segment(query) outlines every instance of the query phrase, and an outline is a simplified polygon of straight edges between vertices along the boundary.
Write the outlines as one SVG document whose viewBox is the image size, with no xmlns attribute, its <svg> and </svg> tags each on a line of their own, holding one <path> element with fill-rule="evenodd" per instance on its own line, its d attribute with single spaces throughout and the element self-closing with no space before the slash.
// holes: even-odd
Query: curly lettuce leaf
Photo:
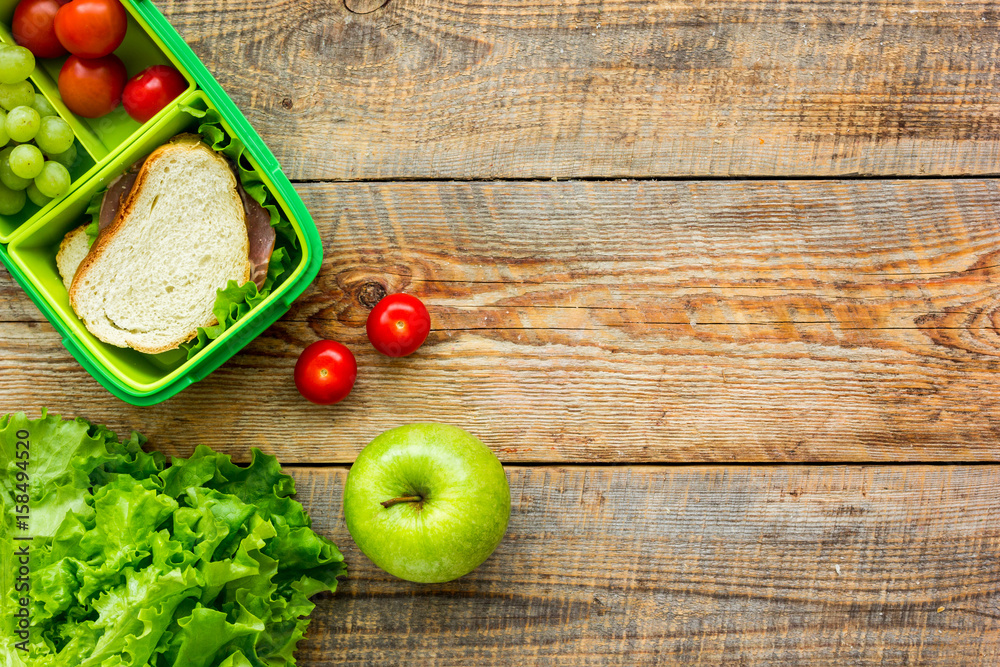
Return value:
<svg viewBox="0 0 1000 667">
<path fill-rule="evenodd" d="M 125 584 L 108 591 L 92 603 L 99 616 L 92 627 L 100 636 L 90 656 L 80 666 L 93 667 L 106 664 L 106 660 L 120 659 L 117 664 L 138 667 L 148 664 L 162 637 L 173 618 L 173 613 L 184 598 L 197 595 L 201 585 L 198 571 L 190 567 L 186 570 L 174 569 L 164 573 L 147 567 L 137 572 L 129 568 L 123 571 Z"/>
<path fill-rule="evenodd" d="M 123 566 L 136 564 L 151 554 L 153 539 L 161 525 L 178 509 L 178 503 L 170 497 L 158 492 L 153 481 L 139 480 L 126 476 L 121 476 L 108 484 L 95 490 L 91 497 L 94 511 L 93 525 L 81 539 L 80 549 L 89 554 L 100 553 L 107 569 L 121 570 Z"/>
<path fill-rule="evenodd" d="M 121 443 L 116 434 L 105 428 L 93 425 L 84 419 L 62 420 L 59 415 L 49 415 L 43 411 L 41 419 L 30 420 L 22 413 L 8 415 L 0 419 L 0 468 L 4 487 L 9 491 L 16 478 L 18 457 L 17 432 L 27 431 L 30 435 L 30 470 L 31 533 L 37 537 L 51 537 L 68 512 L 90 512 L 84 501 L 84 493 L 90 486 L 92 474 L 108 474 L 119 466 L 155 470 L 157 457 L 141 451 L 140 437 L 136 433 L 128 443 Z"/>
<path fill-rule="evenodd" d="M 135 667 L 252 667 L 294 665 L 294 649 L 307 628 L 315 594 L 336 589 L 337 579 L 345 573 L 342 555 L 330 541 L 312 531 L 307 513 L 292 497 L 296 489 L 275 458 L 255 449 L 249 466 L 235 465 L 230 457 L 200 445 L 190 458 L 174 458 L 168 468 L 162 456 L 143 452 L 144 438 L 135 432 L 125 441 L 105 427 L 45 414 L 35 421 L 21 414 L 0 418 L 0 497 L 3 507 L 3 604 L 5 615 L 0 634 L 0 667 L 124 666 Z M 9 620 L 17 606 L 12 597 L 12 521 L 16 496 L 17 440 L 26 430 L 31 437 L 32 468 L 47 487 L 36 495 L 51 534 L 36 537 L 31 546 L 31 605 L 32 637 L 27 653 L 14 645 Z"/>
<path fill-rule="evenodd" d="M 238 539 L 243 527 L 256 512 L 256 508 L 246 504 L 237 498 L 208 489 L 199 487 L 188 487 L 183 501 L 188 505 L 177 510 L 174 515 L 174 534 L 201 562 L 206 563 L 222 558 L 229 553 L 228 546 Z"/>
<path fill-rule="evenodd" d="M 275 286 L 294 270 L 295 262 L 282 246 L 273 251 L 268 268 L 268 275 L 260 291 L 252 281 L 239 285 L 234 281 L 229 281 L 226 288 L 218 290 L 213 310 L 218 323 L 208 327 L 199 327 L 196 338 L 182 346 L 187 352 L 187 358 L 190 359 L 213 340 L 217 338 L 267 298 Z"/>
<path fill-rule="evenodd" d="M 99 216 L 103 201 L 107 188 L 100 189 L 93 194 L 88 204 L 85 215 L 90 217 L 91 221 L 87 226 L 85 230 L 88 238 L 88 247 L 92 247 L 99 234 Z"/>
<path fill-rule="evenodd" d="M 219 651 L 239 638 L 260 633 L 264 630 L 264 625 L 260 620 L 250 616 L 246 616 L 232 623 L 226 613 L 199 605 L 187 616 L 177 621 L 178 629 L 166 654 L 168 664 L 174 667 L 210 667 Z"/>
</svg>

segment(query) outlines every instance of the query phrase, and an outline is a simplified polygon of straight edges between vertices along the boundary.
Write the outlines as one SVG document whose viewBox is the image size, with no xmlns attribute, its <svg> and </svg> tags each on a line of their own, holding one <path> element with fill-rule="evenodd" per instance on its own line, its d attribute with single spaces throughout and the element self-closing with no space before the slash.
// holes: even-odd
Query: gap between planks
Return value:
<svg viewBox="0 0 1000 667">
<path fill-rule="evenodd" d="M 631 182 L 712 182 L 716 183 L 733 182 L 751 182 L 766 183 L 792 181 L 821 181 L 826 182 L 849 181 L 914 181 L 929 180 L 970 181 L 995 178 L 1000 178 L 1000 172 L 979 172 L 972 174 L 880 174 L 849 173 L 832 175 L 733 175 L 631 176 L 624 174 L 617 176 L 529 177 L 404 177 L 396 176 L 383 178 L 369 177 L 354 179 L 325 178 L 309 179 L 290 179 L 292 185 L 359 184 L 426 183 L 430 184 L 449 183 L 542 183 L 549 182 L 572 183 L 576 182 L 605 183 L 626 181 Z"/>
<path fill-rule="evenodd" d="M 543 469 L 547 468 L 580 470 L 617 468 L 635 470 L 665 471 L 690 469 L 709 470 L 730 470 L 736 468 L 762 468 L 766 469 L 795 468 L 959 468 L 988 468 L 1000 466 L 999 462 L 987 461 L 800 461 L 735 461 L 724 463 L 705 463 L 700 461 L 658 462 L 625 463 L 606 461 L 519 461 L 503 463 L 504 469 L 521 468 Z M 295 461 L 290 463 L 282 463 L 280 467 L 292 470 L 317 470 L 350 469 L 354 461 L 325 461 L 313 463 L 306 461 Z"/>
<path fill-rule="evenodd" d="M 708 463 L 695 461 L 685 462 L 636 462 L 572 461 L 567 462 L 551 461 L 525 461 L 503 463 L 505 468 L 556 468 L 581 469 L 600 468 L 661 469 L 660 470 L 693 468 L 702 469 L 760 468 L 817 467 L 835 468 L 840 467 L 882 467 L 905 468 L 925 467 L 948 468 L 968 467 L 985 468 L 1000 466 L 999 462 L 977 461 L 844 461 L 788 462 L 735 461 L 723 463 Z M 311 469 L 351 468 L 353 461 L 337 461 L 335 462 L 296 462 L 282 463 L 283 468 L 306 470 Z"/>
</svg>

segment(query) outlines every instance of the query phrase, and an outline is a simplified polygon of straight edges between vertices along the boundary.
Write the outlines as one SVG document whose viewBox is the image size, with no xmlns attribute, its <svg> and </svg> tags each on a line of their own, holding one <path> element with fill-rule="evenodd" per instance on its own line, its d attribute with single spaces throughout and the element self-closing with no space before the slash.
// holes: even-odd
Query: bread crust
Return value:
<svg viewBox="0 0 1000 667">
<path fill-rule="evenodd" d="M 100 260 L 116 236 L 123 231 L 152 168 L 158 161 L 167 158 L 172 151 L 194 149 L 203 151 L 222 164 L 233 179 L 233 187 L 229 194 L 242 214 L 243 206 L 236 187 L 237 177 L 228 161 L 201 141 L 199 135 L 189 134 L 181 134 L 152 152 L 145 160 L 138 174 L 134 185 L 120 208 L 115 218 L 99 235 L 87 255 L 78 267 L 69 292 L 69 302 L 75 312 L 79 312 L 77 296 L 82 280 Z M 178 348 L 182 344 L 194 338 L 198 328 L 211 326 L 219 323 L 213 313 L 208 320 L 198 325 L 183 337 L 172 342 L 155 348 L 131 344 L 123 345 L 147 354 L 157 354 Z M 248 256 L 250 243 L 246 241 L 247 257 L 244 263 L 243 275 L 240 281 L 241 286 L 250 279 L 251 267 Z M 105 340 L 108 344 L 119 344 Z"/>
<path fill-rule="evenodd" d="M 86 231 L 87 225 L 84 224 L 66 233 L 60 244 L 56 257 L 57 268 L 64 283 L 67 285 L 66 276 L 63 272 L 64 262 L 70 261 L 69 256 L 72 251 L 72 247 L 80 235 L 86 236 Z M 67 286 L 67 291 L 72 283 L 72 278 Z M 73 276 L 76 274 L 74 269 Z"/>
</svg>

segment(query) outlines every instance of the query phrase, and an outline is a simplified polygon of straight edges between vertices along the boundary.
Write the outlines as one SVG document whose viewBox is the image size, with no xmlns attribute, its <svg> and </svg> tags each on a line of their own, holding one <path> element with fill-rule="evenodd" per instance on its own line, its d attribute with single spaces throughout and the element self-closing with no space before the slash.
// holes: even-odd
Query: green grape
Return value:
<svg viewBox="0 0 1000 667">
<path fill-rule="evenodd" d="M 25 191 L 29 200 L 39 207 L 44 207 L 52 198 L 44 195 L 40 192 L 34 182 L 33 182 L 28 185 Z"/>
<path fill-rule="evenodd" d="M 31 106 L 38 112 L 41 117 L 53 116 L 57 116 L 58 114 L 54 107 L 50 103 L 45 96 L 40 93 L 35 93 L 34 103 Z"/>
<path fill-rule="evenodd" d="M 77 152 L 76 144 L 74 143 L 64 152 L 56 154 L 47 154 L 48 158 L 57 162 L 63 165 L 68 169 L 72 168 L 76 161 L 78 153 Z"/>
<path fill-rule="evenodd" d="M 7 132 L 5 127 L 6 115 L 7 117 L 6 111 L 0 110 L 0 147 L 6 146 L 6 145 L 10 140 L 9 134 Z"/>
<path fill-rule="evenodd" d="M 26 80 L 34 69 L 35 59 L 31 51 L 24 47 L 11 45 L 0 50 L 0 83 L 13 84 Z"/>
<path fill-rule="evenodd" d="M 72 129 L 66 121 L 57 116 L 46 116 L 41 119 L 39 128 L 34 139 L 39 148 L 46 153 L 57 154 L 68 150 L 74 141 L 74 134 Z"/>
<path fill-rule="evenodd" d="M 14 174 L 25 179 L 32 179 L 39 175 L 42 171 L 45 161 L 41 151 L 35 146 L 31 144 L 23 144 L 15 146 L 8 159 L 9 165 Z"/>
<path fill-rule="evenodd" d="M 62 164 L 52 161 L 46 161 L 40 174 L 34 179 L 34 183 L 37 187 L 41 194 L 52 198 L 60 197 L 67 192 L 70 186 L 71 178 L 69 172 Z"/>
<path fill-rule="evenodd" d="M 12 172 L 9 163 L 9 157 L 15 147 L 8 147 L 0 151 L 0 183 L 12 190 L 23 190 L 32 182 L 28 179 L 21 178 Z"/>
<path fill-rule="evenodd" d="M 12 84 L 0 83 L 0 106 L 9 111 L 19 106 L 26 106 L 30 107 L 34 102 L 35 98 L 35 91 L 31 83 L 27 81 L 20 81 L 22 82 Z"/>
<path fill-rule="evenodd" d="M 30 107 L 26 106 L 18 106 L 11 110 L 7 115 L 5 122 L 5 128 L 11 139 L 20 142 L 27 142 L 34 138 L 40 127 L 40 117 L 37 111 Z"/>
<path fill-rule="evenodd" d="M 24 191 L 13 190 L 1 184 L 0 185 L 0 214 L 8 216 L 17 214 L 22 210 L 25 204 L 26 197 Z"/>
</svg>

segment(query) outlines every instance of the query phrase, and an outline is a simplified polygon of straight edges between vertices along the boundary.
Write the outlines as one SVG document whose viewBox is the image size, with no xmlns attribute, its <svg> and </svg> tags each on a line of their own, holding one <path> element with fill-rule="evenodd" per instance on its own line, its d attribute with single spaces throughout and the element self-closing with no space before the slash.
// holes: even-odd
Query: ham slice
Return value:
<svg viewBox="0 0 1000 667">
<path fill-rule="evenodd" d="M 270 222 L 270 214 L 257 201 L 252 198 L 240 184 L 238 188 L 244 207 L 246 224 L 249 242 L 249 259 L 251 266 L 251 279 L 257 285 L 258 289 L 262 288 L 267 276 L 269 262 L 276 240 L 276 233 Z"/>
<path fill-rule="evenodd" d="M 99 231 L 102 231 L 113 222 L 126 198 L 130 193 L 135 183 L 139 170 L 134 168 L 119 176 L 110 183 L 101 204 L 99 215 Z"/>
<path fill-rule="evenodd" d="M 256 285 L 258 289 L 262 288 L 267 276 L 269 262 L 276 240 L 276 234 L 270 223 L 270 214 L 246 192 L 239 180 L 238 175 L 234 169 L 237 179 L 237 186 L 243 205 L 249 245 L 249 259 L 251 266 L 251 279 Z M 102 231 L 115 220 L 120 209 L 133 188 L 140 168 L 144 160 L 135 163 L 130 170 L 113 180 L 109 185 L 102 202 L 99 214 L 99 231 Z"/>
</svg>

